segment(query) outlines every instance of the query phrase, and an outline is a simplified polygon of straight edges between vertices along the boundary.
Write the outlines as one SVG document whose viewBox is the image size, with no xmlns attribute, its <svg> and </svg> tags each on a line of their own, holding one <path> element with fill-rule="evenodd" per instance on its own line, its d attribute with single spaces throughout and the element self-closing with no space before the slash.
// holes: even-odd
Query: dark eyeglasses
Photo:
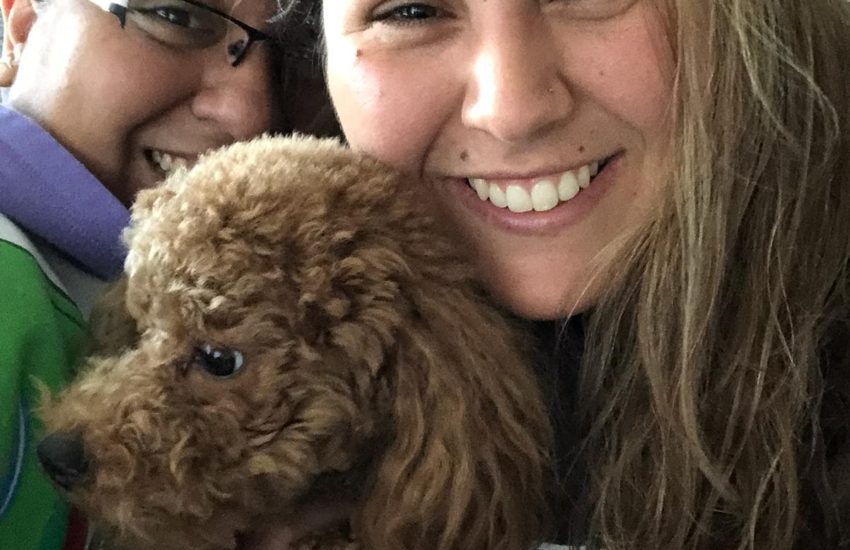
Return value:
<svg viewBox="0 0 850 550">
<path fill-rule="evenodd" d="M 253 43 L 271 39 L 269 35 L 231 16 L 195 0 L 90 0 L 100 7 L 116 16 L 123 28 L 129 27 L 142 33 L 146 38 L 176 50 L 205 48 L 219 44 L 225 45 L 229 63 L 235 67 L 244 59 Z"/>
</svg>

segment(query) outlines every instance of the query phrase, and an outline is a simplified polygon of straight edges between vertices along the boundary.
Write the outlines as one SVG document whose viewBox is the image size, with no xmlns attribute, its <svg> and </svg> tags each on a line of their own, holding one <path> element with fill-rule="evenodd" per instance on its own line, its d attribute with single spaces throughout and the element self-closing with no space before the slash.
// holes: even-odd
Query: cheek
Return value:
<svg viewBox="0 0 850 550">
<path fill-rule="evenodd" d="M 114 179 L 125 160 L 128 135 L 133 129 L 174 104 L 185 91 L 180 88 L 187 79 L 186 70 L 182 75 L 175 63 L 140 46 L 127 29 L 122 30 L 114 19 L 106 18 L 102 21 L 63 11 L 54 15 L 31 33 L 26 47 L 30 56 L 25 63 L 12 91 L 11 100 L 15 106 L 34 118 L 53 134 L 101 179 Z M 58 49 L 54 46 L 61 39 L 64 47 Z"/>
<path fill-rule="evenodd" d="M 430 144 L 438 133 L 445 116 L 445 93 L 433 83 L 440 81 L 436 68 L 417 66 L 412 71 L 403 59 L 390 52 L 370 53 L 362 52 L 358 55 L 357 50 L 353 48 L 342 48 L 328 59 L 328 88 L 346 138 L 355 149 L 362 150 L 402 170 L 419 172 Z"/>
<path fill-rule="evenodd" d="M 143 72 L 135 70 L 134 64 L 120 61 L 113 56 L 102 60 L 104 64 L 112 67 L 111 71 L 97 71 L 86 75 L 86 84 L 100 103 L 99 110 L 106 112 L 115 120 L 121 120 L 127 125 L 141 122 L 174 103 L 174 98 L 179 97 L 179 74 L 169 70 L 166 63 L 151 56 L 136 55 L 138 62 L 151 68 Z"/>
<path fill-rule="evenodd" d="M 88 120 L 110 130 L 115 138 L 123 141 L 129 132 L 170 109 L 189 96 L 199 76 L 184 59 L 172 52 L 159 51 L 158 46 L 143 42 L 129 30 L 123 30 L 117 27 L 101 28 L 97 36 L 91 36 L 86 45 L 85 56 L 81 55 L 75 60 L 73 72 L 81 113 L 85 113 Z"/>
<path fill-rule="evenodd" d="M 645 141 L 652 142 L 664 128 L 669 118 L 675 70 L 673 52 L 667 38 L 664 21 L 654 7 L 639 7 L 625 15 L 624 20 L 606 32 L 590 35 L 570 42 L 568 59 L 576 60 L 568 70 L 571 75 L 576 75 L 577 86 L 594 102 L 641 134 Z"/>
</svg>

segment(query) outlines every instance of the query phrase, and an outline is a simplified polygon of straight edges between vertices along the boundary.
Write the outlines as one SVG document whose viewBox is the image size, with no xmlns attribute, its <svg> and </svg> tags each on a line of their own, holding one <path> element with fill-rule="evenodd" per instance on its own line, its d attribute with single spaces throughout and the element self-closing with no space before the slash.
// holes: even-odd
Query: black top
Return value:
<svg viewBox="0 0 850 550">
<path fill-rule="evenodd" d="M 550 539 L 552 543 L 579 545 L 586 541 L 586 529 L 588 510 L 586 494 L 587 480 L 587 471 L 585 459 L 581 449 L 586 430 L 578 415 L 577 404 L 580 362 L 584 341 L 584 329 L 580 318 L 573 318 L 566 322 L 540 322 L 535 325 L 534 330 L 537 341 L 537 353 L 535 364 L 542 390 L 550 415 L 554 438 L 554 450 L 556 481 L 551 497 L 551 504 L 554 534 Z"/>
</svg>

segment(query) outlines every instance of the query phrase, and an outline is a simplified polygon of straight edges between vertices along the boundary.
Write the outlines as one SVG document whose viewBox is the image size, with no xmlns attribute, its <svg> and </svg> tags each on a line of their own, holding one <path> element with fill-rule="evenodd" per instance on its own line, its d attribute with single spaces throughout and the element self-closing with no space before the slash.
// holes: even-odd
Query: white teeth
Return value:
<svg viewBox="0 0 850 550">
<path fill-rule="evenodd" d="M 506 192 L 507 205 L 509 210 L 516 213 L 523 213 L 533 210 L 533 205 L 531 197 L 525 189 L 516 185 L 508 185 Z"/>
<path fill-rule="evenodd" d="M 489 184 L 485 180 L 478 178 L 471 178 L 470 182 L 472 186 L 475 190 L 481 200 L 487 200 L 489 197 Z"/>
<path fill-rule="evenodd" d="M 535 211 L 547 211 L 557 206 L 559 200 L 559 196 L 555 186 L 550 180 L 541 180 L 535 184 L 531 191 L 530 197 Z"/>
<path fill-rule="evenodd" d="M 590 182 L 590 171 L 589 166 L 585 165 L 580 168 L 577 173 L 577 177 L 580 188 L 583 189 L 587 188 Z"/>
<path fill-rule="evenodd" d="M 540 179 L 534 182 L 529 193 L 526 187 L 514 184 L 510 185 L 505 189 L 497 184 L 481 178 L 469 178 L 469 184 L 475 191 L 481 200 L 487 200 L 495 206 L 501 208 L 507 208 L 513 212 L 522 213 L 532 211 L 542 212 L 553 209 L 561 202 L 569 201 L 590 185 L 592 179 L 599 173 L 600 163 L 596 161 L 576 169 L 564 172 L 556 179 L 552 178 Z M 178 159 L 172 159 L 170 163 L 175 164 Z"/>
<path fill-rule="evenodd" d="M 490 184 L 488 192 L 489 192 L 489 199 L 492 204 L 500 208 L 506 208 L 508 204 L 505 193 L 502 190 L 502 189 L 495 184 Z"/>
<path fill-rule="evenodd" d="M 151 158 L 156 165 L 167 175 L 179 168 L 183 168 L 188 166 L 188 160 L 182 157 L 175 156 L 155 150 L 151 150 Z"/>
<path fill-rule="evenodd" d="M 560 201 L 568 201 L 577 195 L 580 189 L 577 177 L 572 171 L 566 171 L 561 177 L 558 186 L 558 197 Z"/>
</svg>

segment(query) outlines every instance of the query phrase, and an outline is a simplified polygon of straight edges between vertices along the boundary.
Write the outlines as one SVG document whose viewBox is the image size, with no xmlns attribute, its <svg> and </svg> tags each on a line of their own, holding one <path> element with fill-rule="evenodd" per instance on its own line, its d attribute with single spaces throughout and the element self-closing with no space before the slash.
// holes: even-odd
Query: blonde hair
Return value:
<svg viewBox="0 0 850 550">
<path fill-rule="evenodd" d="M 741 549 L 836 548 L 850 513 L 850 494 L 837 494 L 835 456 L 850 457 L 850 362 L 842 344 L 850 335 L 850 297 L 847 279 L 850 247 L 850 3 L 844 0 L 666 0 L 671 40 L 677 59 L 670 184 L 660 214 L 631 238 L 619 266 L 616 285 L 588 316 L 581 388 L 590 435 L 587 441 L 591 473 L 592 531 L 604 548 L 700 549 L 707 548 Z"/>
</svg>

